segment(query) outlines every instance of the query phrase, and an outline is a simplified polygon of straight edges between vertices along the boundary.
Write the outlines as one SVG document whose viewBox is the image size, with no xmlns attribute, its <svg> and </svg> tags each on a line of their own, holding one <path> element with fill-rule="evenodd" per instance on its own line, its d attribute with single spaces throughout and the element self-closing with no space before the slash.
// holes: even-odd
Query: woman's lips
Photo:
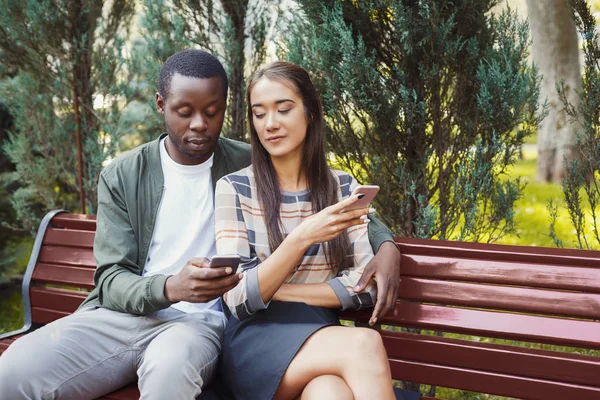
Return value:
<svg viewBox="0 0 600 400">
<path fill-rule="evenodd" d="M 284 137 L 285 136 L 273 136 L 266 139 L 266 140 L 271 143 L 277 143 L 281 141 Z"/>
</svg>

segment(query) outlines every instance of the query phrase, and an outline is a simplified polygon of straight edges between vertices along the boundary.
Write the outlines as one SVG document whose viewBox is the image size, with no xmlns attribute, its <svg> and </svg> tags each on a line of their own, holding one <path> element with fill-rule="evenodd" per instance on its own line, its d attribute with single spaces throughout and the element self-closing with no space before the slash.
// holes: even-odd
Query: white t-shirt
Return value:
<svg viewBox="0 0 600 400">
<path fill-rule="evenodd" d="M 179 164 L 172 160 L 166 151 L 165 138 L 160 142 L 160 154 L 164 180 L 163 194 L 156 220 L 153 236 L 143 274 L 145 276 L 150 276 L 158 274 L 169 275 L 177 274 L 183 267 L 187 261 L 194 257 L 205 257 L 209 259 L 216 254 L 214 222 L 214 200 L 211 175 L 211 168 L 213 164 L 213 156 L 203 163 L 199 165 L 188 166 Z M 220 304 L 217 299 L 207 303 L 198 303 L 180 302 L 171 306 L 186 313 L 199 312 L 217 312 L 222 315 Z"/>
</svg>

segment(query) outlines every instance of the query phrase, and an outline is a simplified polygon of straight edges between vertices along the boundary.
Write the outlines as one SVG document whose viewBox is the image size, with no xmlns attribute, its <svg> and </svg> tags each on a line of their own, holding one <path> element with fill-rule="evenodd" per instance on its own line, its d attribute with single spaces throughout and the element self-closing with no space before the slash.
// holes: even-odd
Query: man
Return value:
<svg viewBox="0 0 600 400">
<path fill-rule="evenodd" d="M 220 138 L 225 112 L 228 86 L 227 77 L 221 63 L 209 53 L 198 50 L 187 50 L 175 54 L 164 63 L 160 76 L 156 104 L 158 112 L 164 116 L 167 133 L 155 141 L 141 146 L 117 159 L 101 172 L 98 187 L 97 229 L 94 245 L 97 268 L 94 279 L 97 287 L 74 314 L 54 322 L 16 341 L 0 358 L 0 393 L 7 398 L 66 398 L 81 399 L 97 397 L 122 387 L 138 378 L 141 397 L 147 399 L 195 398 L 211 380 L 216 369 L 225 321 L 219 297 L 239 283 L 240 276 L 228 267 L 208 268 L 208 259 L 215 254 L 213 190 L 218 178 L 251 164 L 248 144 Z M 370 224 L 372 243 L 378 252 L 357 291 L 375 274 L 378 279 L 381 305 L 374 312 L 373 321 L 392 304 L 397 289 L 399 253 L 388 230 L 377 220 Z"/>
</svg>

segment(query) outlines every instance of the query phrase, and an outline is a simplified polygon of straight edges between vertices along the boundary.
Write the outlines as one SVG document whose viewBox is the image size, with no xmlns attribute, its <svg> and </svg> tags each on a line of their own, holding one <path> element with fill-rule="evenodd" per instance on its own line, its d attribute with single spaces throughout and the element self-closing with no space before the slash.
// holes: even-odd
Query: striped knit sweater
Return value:
<svg viewBox="0 0 600 400">
<path fill-rule="evenodd" d="M 217 182 L 215 194 L 215 214 L 217 255 L 239 254 L 242 260 L 238 272 L 243 272 L 243 279 L 236 287 L 224 295 L 224 301 L 234 316 L 241 320 L 269 306 L 262 301 L 259 289 L 257 271 L 256 267 L 271 254 L 266 227 L 261 206 L 258 200 L 254 173 L 251 166 L 226 176 Z M 354 265 L 338 274 L 337 269 L 327 263 L 324 248 L 320 243 L 312 245 L 298 264 L 284 282 L 291 284 L 310 284 L 327 282 L 337 295 L 343 309 L 358 309 L 373 306 L 376 299 L 376 289 L 374 285 L 367 287 L 364 292 L 356 293 L 352 289 L 357 283 L 362 272 L 373 256 L 372 248 L 369 242 L 367 224 L 347 229 L 354 252 Z M 285 235 L 289 234 L 305 218 L 313 214 L 308 190 L 296 193 L 282 192 L 281 219 Z M 339 183 L 338 199 L 348 198 L 358 183 L 346 172 L 331 170 Z"/>
</svg>

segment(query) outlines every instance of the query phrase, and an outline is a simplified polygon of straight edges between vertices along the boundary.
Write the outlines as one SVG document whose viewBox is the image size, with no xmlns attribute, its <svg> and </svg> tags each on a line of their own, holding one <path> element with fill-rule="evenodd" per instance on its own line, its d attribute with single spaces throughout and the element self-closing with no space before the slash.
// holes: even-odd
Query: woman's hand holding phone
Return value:
<svg viewBox="0 0 600 400">
<path fill-rule="evenodd" d="M 289 234 L 288 238 L 290 237 L 298 241 L 299 244 L 306 249 L 313 244 L 326 242 L 336 237 L 348 228 L 366 223 L 362 217 L 372 212 L 368 207 L 353 209 L 351 207 L 363 197 L 359 195 L 351 195 L 351 196 L 335 204 L 325 208 L 319 212 L 308 217 Z"/>
</svg>

